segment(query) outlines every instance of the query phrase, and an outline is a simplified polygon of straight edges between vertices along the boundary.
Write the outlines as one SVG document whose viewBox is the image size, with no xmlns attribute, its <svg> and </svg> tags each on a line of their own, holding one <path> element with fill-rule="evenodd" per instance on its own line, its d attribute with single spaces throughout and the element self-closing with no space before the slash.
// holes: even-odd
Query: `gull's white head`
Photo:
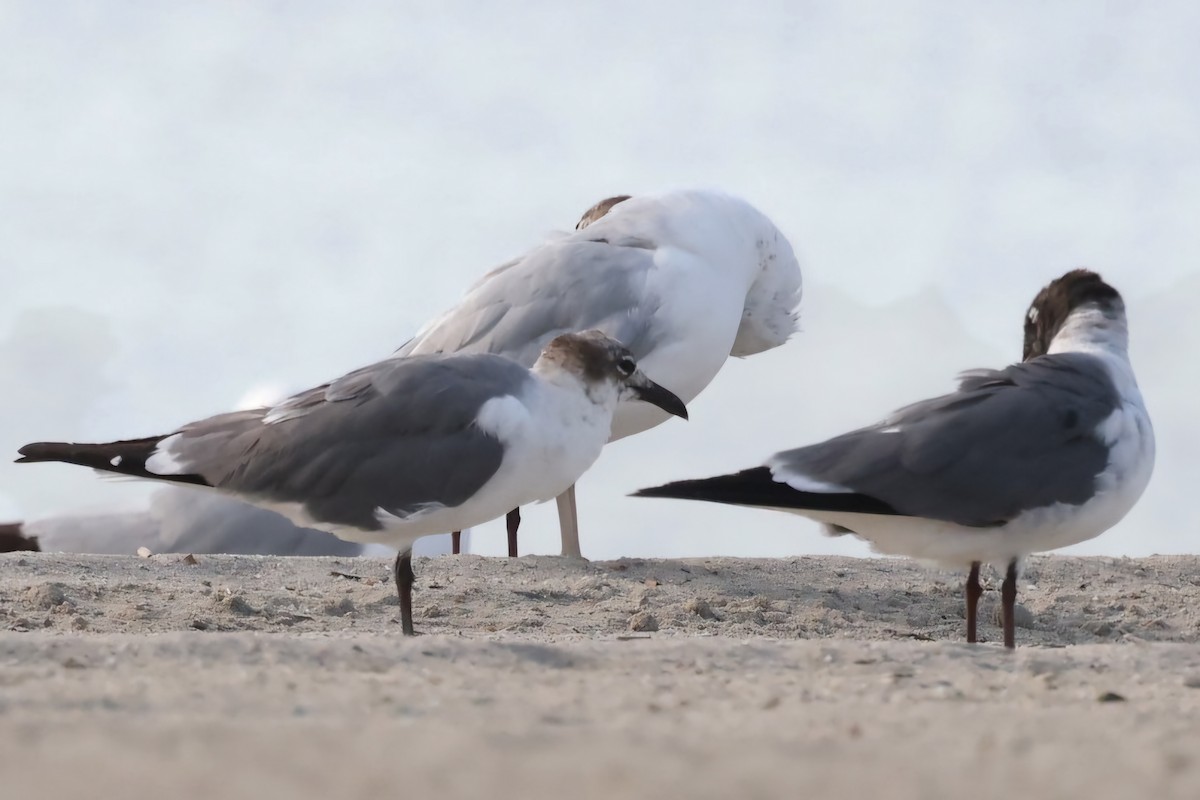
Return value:
<svg viewBox="0 0 1200 800">
<path fill-rule="evenodd" d="M 580 231 L 604 220 L 600 227 L 655 244 L 666 244 L 704 254 L 709 260 L 731 269 L 741 270 L 747 282 L 743 315 L 730 354 L 741 358 L 782 345 L 797 330 L 798 308 L 802 292 L 801 268 L 789 241 L 765 215 L 744 200 L 721 192 L 709 190 L 687 190 L 640 196 L 618 195 L 599 201 L 585 212 L 575 227 Z"/>
<path fill-rule="evenodd" d="M 650 403 L 669 413 L 687 419 L 686 406 L 676 395 L 649 379 L 638 367 L 630 351 L 619 342 L 597 330 L 560 335 L 549 342 L 532 369 L 544 378 L 557 382 L 566 378 L 582 386 L 592 400 L 615 410 L 617 403 L 624 399 L 636 399 Z"/>
</svg>

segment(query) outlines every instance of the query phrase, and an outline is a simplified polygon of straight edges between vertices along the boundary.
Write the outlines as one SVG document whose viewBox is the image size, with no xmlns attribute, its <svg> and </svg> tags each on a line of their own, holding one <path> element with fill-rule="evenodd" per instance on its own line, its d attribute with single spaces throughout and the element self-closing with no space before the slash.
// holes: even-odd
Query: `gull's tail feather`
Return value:
<svg viewBox="0 0 1200 800">
<path fill-rule="evenodd" d="M 636 491 L 632 496 L 673 498 L 768 508 L 895 515 L 899 513 L 888 504 L 870 496 L 847 492 L 830 493 L 801 491 L 775 479 L 768 467 L 758 467 L 731 474 L 702 479 L 679 481 Z"/>
<path fill-rule="evenodd" d="M 119 441 L 97 444 L 83 444 L 59 442 L 41 442 L 28 444 L 18 450 L 20 456 L 15 463 L 58 462 L 72 464 L 129 477 L 184 483 L 202 486 L 211 486 L 203 476 L 196 474 L 158 474 L 147 469 L 147 462 L 155 453 L 159 444 L 167 436 L 157 436 L 140 439 Z"/>
</svg>

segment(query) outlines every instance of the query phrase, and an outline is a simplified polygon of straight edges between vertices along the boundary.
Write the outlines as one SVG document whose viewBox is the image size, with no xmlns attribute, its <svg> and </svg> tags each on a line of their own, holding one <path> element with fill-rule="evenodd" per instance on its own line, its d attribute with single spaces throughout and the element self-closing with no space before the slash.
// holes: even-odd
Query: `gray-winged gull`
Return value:
<svg viewBox="0 0 1200 800">
<path fill-rule="evenodd" d="M 597 331 L 561 335 L 550 342 L 530 369 L 498 355 L 470 354 L 393 357 L 291 397 L 275 406 L 228 413 L 191 423 L 165 435 L 100 444 L 36 443 L 21 448 L 19 462 L 61 461 L 128 476 L 206 487 L 280 513 L 299 525 L 327 530 L 348 541 L 381 543 L 398 549 L 394 570 L 404 634 L 413 633 L 411 546 L 420 537 L 479 524 L 518 506 L 558 496 L 592 465 L 608 439 L 619 398 L 634 395 L 672 414 L 687 416 L 680 398 L 647 378 L 624 346 Z"/>
<path fill-rule="evenodd" d="M 970 568 L 966 589 L 968 642 L 975 642 L 980 564 L 1003 565 L 1002 608 L 1005 647 L 1014 647 L 1014 612 L 1018 561 L 1029 553 L 1069 546 L 1097 536 L 1120 521 L 1139 499 L 1151 476 L 1155 452 L 1153 430 L 1129 360 L 1125 308 L 1120 295 L 1093 272 L 1075 269 L 1049 284 L 1035 298 L 1025 318 L 1024 362 L 1002 369 L 965 372 L 958 391 L 906 407 L 881 422 L 814 445 L 775 454 L 763 466 L 724 476 L 677 482 L 636 492 L 641 496 L 702 500 L 790 511 L 827 524 L 833 533 L 852 532 L 871 542 L 877 551 Z"/>
<path fill-rule="evenodd" d="M 782 345 L 795 331 L 801 290 L 800 266 L 787 239 L 768 218 L 746 201 L 718 191 L 683 190 L 629 197 L 622 195 L 601 200 L 583 215 L 575 232 L 554 238 L 485 275 L 456 306 L 427 325 L 399 350 L 400 354 L 479 352 L 504 354 L 528 366 L 549 339 L 566 332 L 594 327 L 623 342 L 650 374 L 688 403 L 710 383 L 729 356 L 744 357 Z M 614 418 L 611 441 L 641 432 L 666 421 L 668 415 L 642 402 L 622 402 Z M 564 555 L 580 556 L 574 485 L 557 498 Z M 508 513 L 509 555 L 515 557 L 519 508 Z"/>
</svg>

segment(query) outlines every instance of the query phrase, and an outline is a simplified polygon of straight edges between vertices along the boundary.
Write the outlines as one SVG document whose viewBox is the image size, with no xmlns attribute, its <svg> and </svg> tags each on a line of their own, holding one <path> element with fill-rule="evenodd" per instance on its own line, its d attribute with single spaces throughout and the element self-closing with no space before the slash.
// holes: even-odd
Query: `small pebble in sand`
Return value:
<svg viewBox="0 0 1200 800">
<path fill-rule="evenodd" d="M 659 624 L 655 616 L 647 612 L 638 612 L 631 617 L 629 625 L 630 630 L 640 632 L 653 632 L 659 630 Z"/>
<path fill-rule="evenodd" d="M 1034 618 L 1032 612 L 1024 605 L 1017 603 L 1014 609 L 1014 621 L 1015 627 L 1026 629 L 1032 629 L 1034 625 Z M 992 619 L 993 623 L 998 626 L 1002 625 L 1002 607 L 998 604 L 993 607 Z"/>
<path fill-rule="evenodd" d="M 714 620 L 718 619 L 716 612 L 712 609 L 711 605 L 705 600 L 698 598 L 693 598 L 685 604 L 684 609 L 689 612 L 706 619 Z"/>
<path fill-rule="evenodd" d="M 340 599 L 326 603 L 323 610 L 325 614 L 332 616 L 343 616 L 349 614 L 355 613 L 357 610 L 351 598 L 343 596 Z"/>
<path fill-rule="evenodd" d="M 29 588 L 25 594 L 25 602 L 35 607 L 48 610 L 59 606 L 67 602 L 63 583 L 52 582 Z"/>
<path fill-rule="evenodd" d="M 255 615 L 260 612 L 249 604 L 242 596 L 231 593 L 228 589 L 217 595 L 216 604 L 219 608 L 239 615 Z"/>
</svg>

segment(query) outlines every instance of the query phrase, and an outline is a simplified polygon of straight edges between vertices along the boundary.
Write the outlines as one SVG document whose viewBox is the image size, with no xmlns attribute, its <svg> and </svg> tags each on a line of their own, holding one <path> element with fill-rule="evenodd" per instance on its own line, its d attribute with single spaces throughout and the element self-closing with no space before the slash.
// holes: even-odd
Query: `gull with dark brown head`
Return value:
<svg viewBox="0 0 1200 800">
<path fill-rule="evenodd" d="M 687 418 L 683 401 L 645 376 L 626 347 L 597 330 L 561 335 L 551 340 L 529 369 L 500 355 L 468 354 L 392 357 L 291 397 L 274 406 L 217 415 L 157 436 L 99 444 L 37 443 L 20 448 L 20 462 L 66 462 L 131 477 L 171 482 L 213 490 L 283 514 L 298 525 L 330 531 L 344 540 L 397 547 L 394 573 L 405 634 L 413 633 L 411 547 L 418 538 L 487 522 L 515 507 L 558 497 L 593 464 L 611 433 L 613 416 L 622 398 L 637 398 L 667 413 Z"/>
<path fill-rule="evenodd" d="M 729 356 L 744 357 L 782 345 L 795 331 L 801 290 L 801 270 L 788 240 L 764 214 L 744 200 L 716 190 L 683 190 L 646 195 L 609 197 L 592 206 L 578 222 L 576 231 L 550 240 L 484 276 L 455 307 L 431 322 L 399 350 L 401 354 L 468 352 L 498 353 L 531 365 L 546 342 L 564 332 L 596 328 L 623 342 L 651 375 L 688 403 L 712 381 Z M 611 441 L 642 432 L 667 421 L 669 415 L 643 401 L 621 402 L 613 420 Z M 563 555 L 581 555 L 573 484 L 558 499 Z M 508 513 L 509 554 L 515 557 L 519 508 Z"/>
<path fill-rule="evenodd" d="M 1119 522 L 1140 498 L 1150 479 L 1155 457 L 1155 437 L 1129 358 L 1125 306 L 1118 292 L 1091 271 L 1074 269 L 1041 290 L 1026 313 L 1024 361 L 1000 370 L 981 369 L 965 373 L 958 391 L 906 407 L 881 422 L 814 445 L 777 453 L 763 466 L 724 476 L 677 482 L 637 492 L 641 496 L 704 500 L 788 511 L 825 523 L 831 533 L 855 533 L 881 553 L 903 555 L 969 569 L 966 591 L 968 641 L 975 642 L 980 566 L 991 562 L 1006 571 L 1002 591 L 1004 646 L 1014 647 L 1014 608 L 1019 560 L 1030 553 L 1061 548 L 1093 538 Z"/>
</svg>

